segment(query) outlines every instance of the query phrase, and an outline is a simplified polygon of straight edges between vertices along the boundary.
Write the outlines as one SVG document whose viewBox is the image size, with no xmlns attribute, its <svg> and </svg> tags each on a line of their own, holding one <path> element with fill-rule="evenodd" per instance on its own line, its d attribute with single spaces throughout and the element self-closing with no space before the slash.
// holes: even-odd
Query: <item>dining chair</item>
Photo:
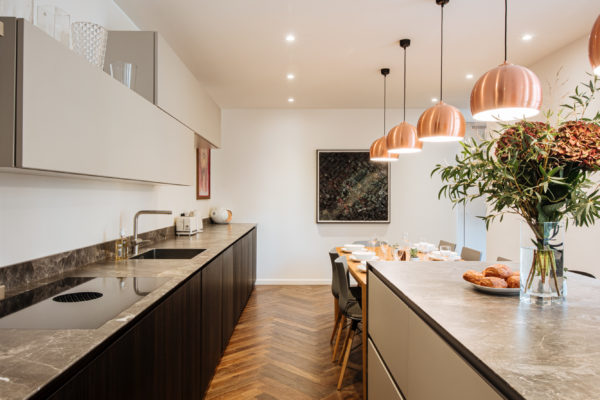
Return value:
<svg viewBox="0 0 600 400">
<path fill-rule="evenodd" d="M 497 261 L 509 261 L 509 262 L 513 260 L 500 256 L 498 256 L 497 259 Z"/>
<path fill-rule="evenodd" d="M 340 331 L 339 335 L 341 335 L 341 331 L 343 326 L 342 315 L 339 311 L 339 299 L 339 284 L 337 276 L 335 272 L 335 267 L 334 262 L 339 256 L 336 248 L 332 248 L 329 252 L 330 259 L 332 268 L 332 277 L 331 288 L 332 294 L 334 298 L 334 327 L 330 339 L 330 343 L 332 343 L 337 331 Z"/>
<path fill-rule="evenodd" d="M 455 251 L 456 249 L 456 244 L 454 243 L 443 240 L 440 240 L 439 242 L 438 249 L 440 249 L 442 245 L 443 246 L 449 246 L 451 251 Z"/>
<path fill-rule="evenodd" d="M 461 253 L 461 258 L 465 261 L 481 261 L 481 256 L 482 256 L 481 252 L 478 251 L 474 249 L 463 246 Z"/>
<path fill-rule="evenodd" d="M 339 303 L 340 311 L 344 317 L 351 321 L 350 328 L 347 333 L 342 348 L 341 356 L 339 362 L 342 366 L 338 380 L 337 391 L 341 389 L 353 342 L 359 324 L 362 320 L 362 313 L 361 304 L 353 295 L 350 289 L 348 278 L 348 267 L 346 257 L 339 257 L 334 263 L 336 272 L 338 276 L 339 288 Z"/>
<path fill-rule="evenodd" d="M 588 272 L 577 270 L 568 269 L 568 272 L 574 273 L 588 277 L 596 279 L 596 277 L 592 274 Z"/>
</svg>

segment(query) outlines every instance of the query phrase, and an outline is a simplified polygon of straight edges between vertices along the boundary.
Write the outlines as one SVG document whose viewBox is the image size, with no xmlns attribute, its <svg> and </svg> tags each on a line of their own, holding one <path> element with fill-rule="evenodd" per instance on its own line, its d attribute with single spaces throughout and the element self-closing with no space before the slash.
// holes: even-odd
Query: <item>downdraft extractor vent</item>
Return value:
<svg viewBox="0 0 600 400">
<path fill-rule="evenodd" d="M 82 302 L 94 300 L 99 298 L 103 296 L 103 294 L 98 292 L 76 292 L 57 296 L 53 298 L 53 301 L 65 303 Z"/>
</svg>

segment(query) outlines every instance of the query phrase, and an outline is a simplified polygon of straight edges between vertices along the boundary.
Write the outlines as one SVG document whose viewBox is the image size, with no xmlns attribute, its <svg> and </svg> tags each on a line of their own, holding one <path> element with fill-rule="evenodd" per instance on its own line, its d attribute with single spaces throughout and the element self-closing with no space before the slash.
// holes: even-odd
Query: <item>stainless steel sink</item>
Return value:
<svg viewBox="0 0 600 400">
<path fill-rule="evenodd" d="M 171 248 L 159 248 L 157 249 L 152 249 L 137 255 L 130 258 L 132 259 L 190 259 L 203 252 L 205 249 Z"/>
</svg>

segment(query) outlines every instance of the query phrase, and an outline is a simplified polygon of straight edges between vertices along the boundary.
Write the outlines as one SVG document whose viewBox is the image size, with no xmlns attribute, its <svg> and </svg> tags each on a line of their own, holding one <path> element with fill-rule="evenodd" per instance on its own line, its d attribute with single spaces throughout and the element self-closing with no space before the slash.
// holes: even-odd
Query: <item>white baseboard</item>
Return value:
<svg viewBox="0 0 600 400">
<path fill-rule="evenodd" d="M 256 279 L 256 285 L 331 285 L 331 279 Z"/>
</svg>

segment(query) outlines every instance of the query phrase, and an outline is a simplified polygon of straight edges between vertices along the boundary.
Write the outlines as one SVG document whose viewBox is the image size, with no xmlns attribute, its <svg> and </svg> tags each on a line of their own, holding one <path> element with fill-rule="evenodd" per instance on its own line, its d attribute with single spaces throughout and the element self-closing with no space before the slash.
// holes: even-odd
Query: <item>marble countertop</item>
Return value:
<svg viewBox="0 0 600 400">
<path fill-rule="evenodd" d="M 136 316 L 163 297 L 171 290 L 257 225 L 251 224 L 231 224 L 229 225 L 206 225 L 203 232 L 193 237 L 181 237 L 169 239 L 152 244 L 150 248 L 203 248 L 207 250 L 192 259 L 186 260 L 131 260 L 115 262 L 100 262 L 83 267 L 61 276 L 45 280 L 50 281 L 67 276 L 120 277 L 161 277 L 170 278 L 167 282 L 143 298 L 97 329 L 41 330 L 0 329 L 0 399 L 21 399 L 28 398 L 128 323 Z"/>
<path fill-rule="evenodd" d="M 463 272 L 469 269 L 480 270 L 493 263 L 469 262 L 375 262 L 371 265 L 376 274 L 388 281 L 388 285 L 423 318 L 459 353 L 484 368 L 478 368 L 484 377 L 489 375 L 505 388 L 511 398 L 522 398 L 534 400 L 560 399 L 587 400 L 600 397 L 600 288 L 600 281 L 574 274 L 567 274 L 568 279 L 567 302 L 542 309 L 535 305 L 520 304 L 518 297 L 493 296 L 476 291 L 462 279 Z M 517 264 L 507 263 L 512 269 L 517 269 Z"/>
</svg>

